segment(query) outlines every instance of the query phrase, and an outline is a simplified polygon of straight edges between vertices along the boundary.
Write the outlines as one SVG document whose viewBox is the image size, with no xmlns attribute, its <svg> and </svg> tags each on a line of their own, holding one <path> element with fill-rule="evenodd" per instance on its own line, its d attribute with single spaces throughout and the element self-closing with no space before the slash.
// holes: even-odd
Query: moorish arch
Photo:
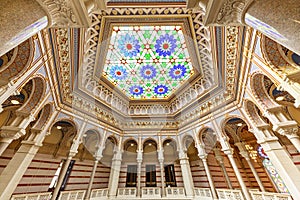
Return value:
<svg viewBox="0 0 300 200">
<path fill-rule="evenodd" d="M 28 39 L 15 48 L 11 50 L 5 54 L 0 57 L 0 87 L 6 85 L 10 81 L 15 79 L 21 75 L 30 65 L 33 59 L 34 51 L 33 43 L 32 39 Z"/>
</svg>

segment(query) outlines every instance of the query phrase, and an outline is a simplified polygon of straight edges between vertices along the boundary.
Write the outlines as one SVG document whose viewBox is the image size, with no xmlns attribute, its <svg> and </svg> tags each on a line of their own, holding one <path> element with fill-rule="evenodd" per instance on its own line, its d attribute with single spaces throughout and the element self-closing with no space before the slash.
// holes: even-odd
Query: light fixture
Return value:
<svg viewBox="0 0 300 200">
<path fill-rule="evenodd" d="M 165 144 L 168 146 L 171 144 L 167 143 Z"/>
<path fill-rule="evenodd" d="M 276 96 L 276 101 L 282 101 L 286 98 L 283 96 L 278 96 L 277 98 Z"/>
<path fill-rule="evenodd" d="M 150 143 L 147 145 L 152 146 L 152 144 Z"/>
<path fill-rule="evenodd" d="M 134 146 L 133 142 L 132 144 L 131 142 L 130 146 Z"/>
<path fill-rule="evenodd" d="M 21 103 L 17 100 L 11 100 L 11 103 L 15 105 L 17 105 Z"/>
<path fill-rule="evenodd" d="M 60 130 L 61 128 L 62 130 L 62 127 L 58 125 L 56 128 Z"/>
<path fill-rule="evenodd" d="M 240 127 L 244 124 L 241 123 L 236 124 L 238 127 Z"/>
</svg>

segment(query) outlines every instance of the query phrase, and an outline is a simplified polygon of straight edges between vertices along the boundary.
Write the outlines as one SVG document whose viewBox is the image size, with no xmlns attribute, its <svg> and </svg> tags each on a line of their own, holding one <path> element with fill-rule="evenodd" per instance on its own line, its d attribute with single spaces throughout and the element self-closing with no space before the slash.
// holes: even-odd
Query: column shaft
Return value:
<svg viewBox="0 0 300 200">
<path fill-rule="evenodd" d="M 164 166 L 163 162 L 164 161 L 160 162 L 161 177 L 161 183 L 162 197 L 165 197 L 166 196 L 165 189 L 165 181 L 164 170 Z"/>
<path fill-rule="evenodd" d="M 137 197 L 140 197 L 141 195 L 141 168 L 142 162 L 138 162 L 137 171 Z"/>
<path fill-rule="evenodd" d="M 10 161 L 1 174 L 0 179 L 0 199 L 3 200 L 9 200 L 15 189 L 19 183 L 31 162 L 34 157 L 36 154 L 39 148 L 39 146 L 37 146 L 32 143 L 23 143 L 19 149 Z"/>
<path fill-rule="evenodd" d="M 183 158 L 180 158 L 180 162 L 182 174 L 184 186 L 187 198 L 188 197 L 193 197 L 194 195 L 194 186 L 191 172 L 189 162 L 187 157 Z"/>
<path fill-rule="evenodd" d="M 62 184 L 67 171 L 70 163 L 73 157 L 74 156 L 68 156 L 68 157 L 64 163 L 62 168 L 58 177 L 58 180 L 54 190 L 52 194 L 51 200 L 56 200 L 56 198 L 57 198 Z"/>
<path fill-rule="evenodd" d="M 92 171 L 90 178 L 88 187 L 87 191 L 85 195 L 85 199 L 88 200 L 90 197 L 93 184 L 95 175 L 97 169 L 98 163 L 100 161 L 96 160 L 95 159 Z"/>
<path fill-rule="evenodd" d="M 213 199 L 217 199 L 216 200 L 218 199 L 214 184 L 209 168 L 208 163 L 207 165 L 207 160 L 203 158 L 202 160 L 205 170 L 209 183 L 211 190 Z"/>
<path fill-rule="evenodd" d="M 117 196 L 117 192 L 119 181 L 119 176 L 121 167 L 122 153 L 120 152 L 116 152 L 113 159 L 110 173 L 109 182 L 109 189 L 108 196 L 111 198 L 113 198 Z"/>
<path fill-rule="evenodd" d="M 255 178 L 259 186 L 261 191 L 264 192 L 265 192 L 265 189 L 262 182 L 259 177 L 257 172 L 254 167 L 250 159 L 251 158 L 245 158 Z"/>
<path fill-rule="evenodd" d="M 228 155 L 227 153 L 227 155 L 234 170 L 236 176 L 238 180 L 244 195 L 247 200 L 251 200 L 253 198 L 251 198 L 244 182 L 237 166 L 233 156 L 230 152 Z"/>
</svg>

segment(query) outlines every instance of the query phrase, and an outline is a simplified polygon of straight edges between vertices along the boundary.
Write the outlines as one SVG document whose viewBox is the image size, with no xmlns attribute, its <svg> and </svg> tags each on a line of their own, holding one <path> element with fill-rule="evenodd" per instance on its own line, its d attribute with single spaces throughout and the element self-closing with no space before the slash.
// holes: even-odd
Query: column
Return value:
<svg viewBox="0 0 300 200">
<path fill-rule="evenodd" d="M 28 117 L 21 116 L 17 114 L 17 116 L 10 125 L 1 127 L 0 134 L 1 137 L 0 142 L 0 157 L 2 154 L 13 140 L 17 139 L 22 136 L 26 134 L 26 128 L 29 124 L 31 122 L 35 119 L 34 116 L 34 114 L 27 116 Z"/>
<path fill-rule="evenodd" d="M 194 195 L 194 185 L 190 168 L 189 161 L 189 160 L 186 153 L 183 149 L 180 137 L 177 134 L 177 141 L 179 148 L 179 157 L 181 169 L 184 186 L 187 198 L 188 197 L 193 197 Z"/>
<path fill-rule="evenodd" d="M 255 169 L 251 161 L 251 159 L 246 149 L 244 144 L 241 142 L 237 143 L 235 143 L 235 146 L 237 146 L 239 150 L 240 155 L 244 158 L 245 158 L 245 159 L 253 174 L 259 186 L 261 191 L 264 192 L 265 192 L 265 189 L 262 182 L 259 177 L 258 174 Z"/>
<path fill-rule="evenodd" d="M 37 1 L 23 0 L 17 0 L 13 1 L 5 0 L 0 1 L 1 12 L 1 16 L 0 26 L 2 30 L 0 34 L 0 56 L 12 49 L 41 30 L 45 28 L 48 24 L 47 14 Z M 11 22 L 15 22 L 12 24 Z"/>
<path fill-rule="evenodd" d="M 227 155 L 232 166 L 236 176 L 240 185 L 244 195 L 247 200 L 251 200 L 253 198 L 251 198 L 249 193 L 244 182 L 237 166 L 233 156 L 233 149 L 231 148 L 229 149 L 223 149 L 224 153 Z"/>
<path fill-rule="evenodd" d="M 4 87 L 2 88 L 0 88 L 0 114 L 3 110 L 2 105 L 10 96 L 14 95 L 18 95 L 20 94 L 18 90 L 17 89 L 17 84 L 16 84 L 11 81 L 10 81 L 7 86 L 8 87 L 4 89 Z"/>
<path fill-rule="evenodd" d="M 122 137 L 120 137 L 119 144 L 114 153 L 114 155 L 112 161 L 111 169 L 110 173 L 109 182 L 108 188 L 109 188 L 108 194 L 109 198 L 114 198 L 117 196 L 117 192 L 119 180 L 119 176 L 121 167 L 122 157 Z"/>
<path fill-rule="evenodd" d="M 222 150 L 227 156 L 228 157 L 232 167 L 233 167 L 234 171 L 239 183 L 243 193 L 246 200 L 250 200 L 253 198 L 251 198 L 249 193 L 244 182 L 237 166 L 233 156 L 233 150 L 230 145 L 229 140 L 229 138 L 223 133 L 214 119 L 212 119 L 212 122 L 214 127 L 216 131 L 217 137 L 222 146 Z"/>
<path fill-rule="evenodd" d="M 105 147 L 104 148 L 106 138 L 107 130 L 104 130 L 104 132 L 101 139 L 100 145 L 96 147 L 96 151 L 94 157 L 95 159 L 93 167 L 90 178 L 88 188 L 85 195 L 85 200 L 89 200 L 91 193 L 92 188 L 94 180 L 94 177 L 97 169 L 98 163 L 101 159 L 103 156 L 103 151 Z"/>
<path fill-rule="evenodd" d="M 161 181 L 161 185 L 162 197 L 165 197 L 166 195 L 165 186 L 164 165 L 164 151 L 162 142 L 161 137 L 162 136 L 158 136 L 158 160 L 160 165 Z"/>
<path fill-rule="evenodd" d="M 94 162 L 94 163 L 91 175 L 90 174 L 90 178 L 88 188 L 85 195 L 85 200 L 89 200 L 90 198 L 92 187 L 94 181 L 94 177 L 97 169 L 98 163 L 100 159 L 96 158 Z"/>
<path fill-rule="evenodd" d="M 179 157 L 181 168 L 182 175 L 183 179 L 184 186 L 186 194 L 187 197 L 192 198 L 194 195 L 194 185 L 190 168 L 189 160 L 186 153 L 182 150 L 180 150 L 179 153 Z"/>
<path fill-rule="evenodd" d="M 197 131 L 194 131 L 195 145 L 198 151 L 198 155 L 200 159 L 201 159 L 204 166 L 207 177 L 209 182 L 209 186 L 210 186 L 213 199 L 217 200 L 218 199 L 214 184 L 209 168 L 207 161 L 207 153 L 205 151 L 204 144 L 201 144 L 201 143 L 196 132 Z"/>
<path fill-rule="evenodd" d="M 32 160 L 38 151 L 39 148 L 42 144 L 44 138 L 51 124 L 56 117 L 58 112 L 54 111 L 44 128 L 44 129 L 37 133 L 31 133 L 37 137 L 29 137 L 33 139 L 31 140 L 23 141 L 20 147 L 16 153 L 0 175 L 0 199 L 6 200 L 10 198 L 21 179 L 26 171 Z"/>
<path fill-rule="evenodd" d="M 253 27 L 272 39 L 300 55 L 300 34 L 298 34 L 300 27 L 300 15 L 299 13 L 300 5 L 298 0 L 288 0 L 284 1 L 278 0 L 234 0 L 230 1 L 224 0 L 208 0 L 207 4 L 205 0 L 201 0 L 199 5 L 206 10 L 204 21 L 206 25 L 215 25 L 219 26 L 232 25 L 247 25 Z"/>
<path fill-rule="evenodd" d="M 225 177 L 225 179 L 229 188 L 229 189 L 233 189 L 231 182 L 225 167 L 224 163 L 224 159 L 220 152 L 221 152 L 219 148 L 214 148 L 215 157 L 219 164 Z"/>
<path fill-rule="evenodd" d="M 143 159 L 143 154 L 142 143 L 142 139 L 140 135 L 138 141 L 137 158 L 137 197 L 140 197 L 141 195 L 141 167 Z"/>
<path fill-rule="evenodd" d="M 57 196 L 58 197 L 60 189 L 67 171 L 67 170 L 72 159 L 77 153 L 78 148 L 82 140 L 83 135 L 85 130 L 86 125 L 86 121 L 84 121 L 81 126 L 81 128 L 78 133 L 75 137 L 74 139 L 71 147 L 67 158 L 65 162 L 63 164 L 62 168 L 58 177 L 58 181 L 57 182 L 54 190 L 52 194 L 51 200 L 56 200 Z"/>
</svg>

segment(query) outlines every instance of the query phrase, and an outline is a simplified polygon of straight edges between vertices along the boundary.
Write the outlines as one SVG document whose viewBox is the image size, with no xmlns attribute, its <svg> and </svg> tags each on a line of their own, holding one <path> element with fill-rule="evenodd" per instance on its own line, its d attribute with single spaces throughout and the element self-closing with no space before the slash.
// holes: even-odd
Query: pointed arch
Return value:
<svg viewBox="0 0 300 200">
<path fill-rule="evenodd" d="M 45 93 L 46 89 L 46 82 L 44 78 L 40 76 L 38 76 L 31 79 L 32 81 L 32 90 L 30 95 L 28 99 L 17 111 L 20 113 L 29 115 L 32 111 L 32 110 L 36 109 L 37 106 Z"/>
<path fill-rule="evenodd" d="M 41 111 L 40 116 L 34 125 L 33 124 L 32 130 L 40 131 L 44 129 L 43 128 L 47 122 L 50 118 L 52 114 L 53 110 L 53 106 L 52 103 L 49 103 L 45 105 Z"/>
</svg>

